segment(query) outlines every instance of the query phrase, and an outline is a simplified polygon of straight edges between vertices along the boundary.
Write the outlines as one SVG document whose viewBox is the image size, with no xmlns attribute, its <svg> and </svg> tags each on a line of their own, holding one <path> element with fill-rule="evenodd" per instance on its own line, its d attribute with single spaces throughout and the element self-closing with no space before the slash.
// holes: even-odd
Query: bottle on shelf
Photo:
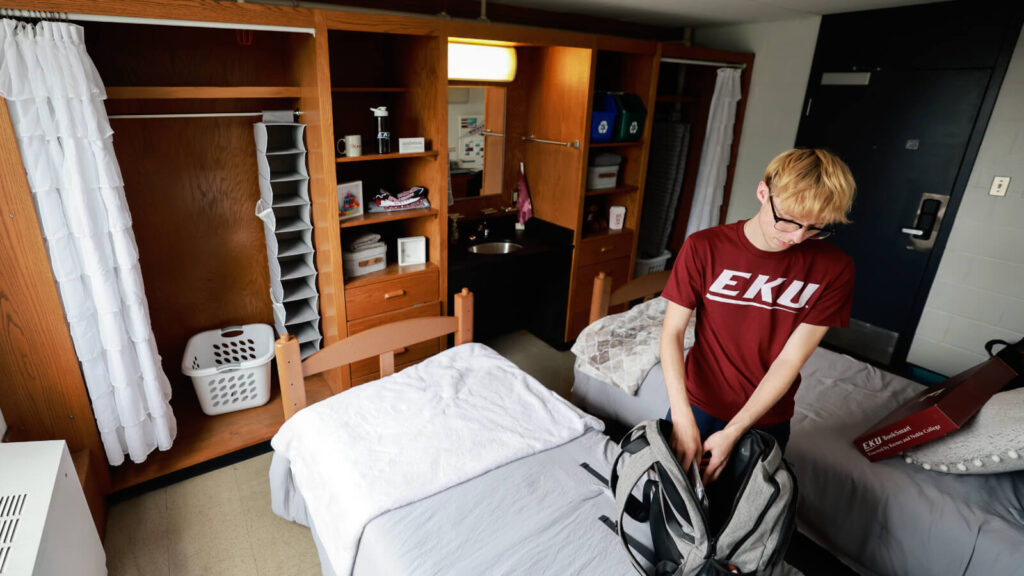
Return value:
<svg viewBox="0 0 1024 576">
<path fill-rule="evenodd" d="M 382 106 L 369 109 L 372 111 L 377 122 L 377 145 L 379 154 L 390 154 L 390 134 L 388 124 L 388 111 L 386 106 Z"/>
</svg>

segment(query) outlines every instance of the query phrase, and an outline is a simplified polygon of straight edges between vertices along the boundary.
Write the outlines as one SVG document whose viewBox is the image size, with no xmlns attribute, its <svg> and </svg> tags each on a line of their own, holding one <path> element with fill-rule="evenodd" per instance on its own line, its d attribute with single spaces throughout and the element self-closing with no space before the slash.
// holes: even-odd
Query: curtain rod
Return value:
<svg viewBox="0 0 1024 576">
<path fill-rule="evenodd" d="M 158 119 L 181 118 L 206 118 L 229 117 L 254 117 L 263 116 L 263 112 L 241 112 L 239 113 L 178 113 L 156 114 L 130 114 L 108 115 L 108 119 Z M 301 115 L 302 111 L 294 111 L 294 115 Z"/>
<path fill-rule="evenodd" d="M 135 17 L 130 17 L 110 15 L 52 12 L 32 10 L 10 9 L 0 9 L 0 16 L 15 18 L 66 21 L 66 20 L 129 24 L 161 25 L 200 28 L 212 28 L 240 30 L 251 30 L 315 34 L 315 30 L 311 28 L 235 23 Z"/>
<path fill-rule="evenodd" d="M 666 63 L 685 64 L 689 64 L 705 66 L 712 66 L 745 69 L 747 64 L 743 63 L 734 63 L 710 61 L 691 59 L 666 57 L 662 57 L 661 62 Z"/>
</svg>

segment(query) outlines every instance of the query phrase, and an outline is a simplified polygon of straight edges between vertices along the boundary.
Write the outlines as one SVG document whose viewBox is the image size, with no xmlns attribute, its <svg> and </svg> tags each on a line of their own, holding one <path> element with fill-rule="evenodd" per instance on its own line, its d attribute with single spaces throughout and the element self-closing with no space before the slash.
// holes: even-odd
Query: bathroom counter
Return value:
<svg viewBox="0 0 1024 576">
<path fill-rule="evenodd" d="M 453 294 L 466 287 L 474 292 L 475 338 L 480 339 L 526 328 L 553 346 L 563 347 L 567 300 L 573 244 L 571 231 L 536 218 L 531 219 L 522 231 L 514 230 L 515 215 L 503 215 L 485 220 L 491 232 L 484 238 L 469 239 L 482 220 L 460 223 L 459 241 L 450 246 L 448 260 L 448 298 L 450 306 Z M 523 248 L 509 254 L 477 254 L 469 252 L 468 247 L 474 243 L 508 241 L 520 243 Z"/>
</svg>

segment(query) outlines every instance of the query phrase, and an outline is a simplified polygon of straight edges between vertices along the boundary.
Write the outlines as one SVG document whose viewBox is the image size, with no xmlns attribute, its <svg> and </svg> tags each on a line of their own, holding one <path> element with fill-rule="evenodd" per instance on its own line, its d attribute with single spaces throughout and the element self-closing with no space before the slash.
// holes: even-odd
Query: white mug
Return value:
<svg viewBox="0 0 1024 576">
<path fill-rule="evenodd" d="M 362 155 L 361 135 L 347 135 L 338 140 L 336 146 L 337 152 L 340 156 L 351 157 L 357 157 Z"/>
<path fill-rule="evenodd" d="M 621 230 L 623 227 L 626 210 L 626 206 L 616 206 L 618 205 L 609 207 L 609 229 L 614 230 Z"/>
</svg>

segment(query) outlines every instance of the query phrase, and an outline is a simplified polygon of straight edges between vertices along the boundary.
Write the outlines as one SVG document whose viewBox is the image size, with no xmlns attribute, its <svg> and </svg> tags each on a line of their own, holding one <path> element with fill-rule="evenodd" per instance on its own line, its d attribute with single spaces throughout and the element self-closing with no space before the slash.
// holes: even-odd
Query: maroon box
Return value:
<svg viewBox="0 0 1024 576">
<path fill-rule="evenodd" d="M 907 449 L 938 438 L 958 429 L 986 403 L 990 397 L 999 391 L 1017 376 L 1016 372 L 1000 358 L 994 357 L 937 385 L 924 390 L 875 424 L 867 431 L 855 439 L 854 444 L 869 460 L 876 461 L 895 455 Z"/>
</svg>

